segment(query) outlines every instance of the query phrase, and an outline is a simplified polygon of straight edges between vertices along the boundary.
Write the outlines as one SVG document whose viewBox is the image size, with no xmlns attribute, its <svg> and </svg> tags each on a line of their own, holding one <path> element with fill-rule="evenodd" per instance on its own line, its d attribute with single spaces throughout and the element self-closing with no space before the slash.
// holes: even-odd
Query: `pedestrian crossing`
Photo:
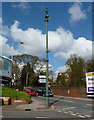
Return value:
<svg viewBox="0 0 94 120">
<path fill-rule="evenodd" d="M 86 115 L 82 115 L 82 113 L 75 112 L 71 109 L 75 109 L 75 107 L 71 107 L 69 108 L 70 107 L 66 108 L 57 109 L 57 112 L 62 113 L 62 112 L 66 114 L 68 114 L 72 116 L 75 116 L 77 118 L 91 118 L 93 117 L 87 114 Z"/>
</svg>

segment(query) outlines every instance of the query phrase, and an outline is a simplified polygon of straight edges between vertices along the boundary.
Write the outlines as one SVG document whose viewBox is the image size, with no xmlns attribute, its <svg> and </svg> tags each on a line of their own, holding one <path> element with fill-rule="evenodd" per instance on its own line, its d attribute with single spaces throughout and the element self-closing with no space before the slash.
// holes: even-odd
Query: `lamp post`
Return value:
<svg viewBox="0 0 94 120">
<path fill-rule="evenodd" d="M 48 13 L 48 9 L 46 7 L 46 16 L 45 14 L 46 21 L 45 19 L 46 25 L 46 107 L 50 106 L 49 105 L 48 94 L 48 61 L 49 63 L 48 56 L 48 51 L 49 53 L 48 48 L 48 20 L 49 18 Z"/>
</svg>

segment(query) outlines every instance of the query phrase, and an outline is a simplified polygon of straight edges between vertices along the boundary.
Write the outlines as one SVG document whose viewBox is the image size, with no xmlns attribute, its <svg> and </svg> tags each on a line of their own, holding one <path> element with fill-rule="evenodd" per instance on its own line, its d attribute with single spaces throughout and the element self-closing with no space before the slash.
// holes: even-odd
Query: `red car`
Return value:
<svg viewBox="0 0 94 120">
<path fill-rule="evenodd" d="M 23 92 L 30 94 L 28 95 L 36 96 L 37 94 L 37 90 L 32 88 L 26 88 Z"/>
</svg>

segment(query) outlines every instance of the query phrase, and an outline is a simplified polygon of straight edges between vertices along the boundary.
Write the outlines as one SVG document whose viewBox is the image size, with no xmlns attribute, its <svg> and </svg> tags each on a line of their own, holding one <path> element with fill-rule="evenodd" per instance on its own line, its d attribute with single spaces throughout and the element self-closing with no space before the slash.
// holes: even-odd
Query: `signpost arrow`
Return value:
<svg viewBox="0 0 94 120">
<path fill-rule="evenodd" d="M 46 79 L 39 79 L 38 82 L 41 83 L 46 83 Z"/>
</svg>

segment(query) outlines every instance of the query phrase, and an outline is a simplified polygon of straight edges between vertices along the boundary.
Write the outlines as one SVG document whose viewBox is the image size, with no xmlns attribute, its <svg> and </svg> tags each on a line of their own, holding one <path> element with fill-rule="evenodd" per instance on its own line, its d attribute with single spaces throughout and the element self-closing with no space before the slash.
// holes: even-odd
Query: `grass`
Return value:
<svg viewBox="0 0 94 120">
<path fill-rule="evenodd" d="M 16 99 L 20 99 L 24 98 L 28 103 L 31 103 L 31 96 L 26 93 L 19 91 L 15 91 L 17 90 L 4 86 L 2 88 L 2 97 L 10 97 Z"/>
</svg>

